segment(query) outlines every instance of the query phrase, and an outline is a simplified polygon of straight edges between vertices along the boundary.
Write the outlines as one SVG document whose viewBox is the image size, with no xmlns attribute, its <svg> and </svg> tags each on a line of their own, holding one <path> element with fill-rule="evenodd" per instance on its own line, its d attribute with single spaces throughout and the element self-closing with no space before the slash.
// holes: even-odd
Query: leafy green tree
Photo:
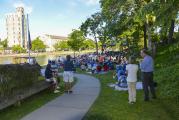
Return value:
<svg viewBox="0 0 179 120">
<path fill-rule="evenodd" d="M 95 44 L 93 40 L 89 39 L 88 39 L 83 42 L 84 44 L 83 45 L 83 49 L 94 49 L 95 48 Z"/>
<path fill-rule="evenodd" d="M 7 39 L 6 39 L 0 42 L 0 44 L 1 44 L 3 48 L 7 48 L 8 44 L 7 43 Z"/>
<path fill-rule="evenodd" d="M 40 51 L 44 51 L 46 47 L 46 46 L 43 42 L 43 41 L 39 39 L 39 37 L 36 38 L 36 39 L 32 41 L 32 49 L 31 50 L 39 52 Z"/>
<path fill-rule="evenodd" d="M 8 44 L 7 43 L 7 39 L 4 40 L 0 42 L 0 47 L 1 45 L 3 51 L 4 50 L 7 48 Z"/>
<path fill-rule="evenodd" d="M 105 45 L 107 40 L 115 40 L 119 43 L 119 39 L 126 42 L 131 51 L 136 51 L 142 47 L 147 48 L 154 54 L 156 51 L 156 46 L 159 39 L 153 39 L 153 35 L 157 35 L 160 36 L 160 40 L 167 44 L 172 43 L 174 39 L 173 40 L 174 29 L 176 25 L 177 19 L 179 15 L 179 0 L 100 0 L 101 7 L 101 11 L 97 13 L 92 14 L 90 18 L 89 18 L 82 24 L 80 29 L 85 33 L 85 36 L 92 35 L 94 38 L 96 45 L 96 51 L 98 51 L 97 41 L 101 41 L 102 47 L 104 43 Z M 156 33 L 154 32 L 160 30 L 160 31 Z M 140 45 L 143 43 L 143 46 Z M 140 41 L 143 40 L 143 42 Z"/>
<path fill-rule="evenodd" d="M 98 55 L 98 38 L 97 34 L 99 23 L 100 25 L 101 17 L 101 13 L 96 13 L 92 15 L 90 16 L 92 17 L 88 18 L 84 23 L 83 22 L 80 28 L 82 32 L 83 31 L 86 37 L 88 35 L 94 36 L 93 37 L 95 41 L 96 48 L 96 52 Z"/>
<path fill-rule="evenodd" d="M 74 56 L 75 56 L 75 52 L 80 50 L 83 46 L 83 43 L 85 39 L 83 32 L 79 30 L 73 30 L 73 32 L 69 35 L 69 39 L 68 42 L 67 42 L 70 47 L 74 52 Z"/>
<path fill-rule="evenodd" d="M 19 45 L 15 45 L 12 47 L 12 51 L 16 53 L 24 53 L 26 50 Z"/>
<path fill-rule="evenodd" d="M 54 45 L 55 50 L 58 50 L 56 51 L 61 50 L 69 50 L 69 47 L 67 41 L 61 41 L 57 43 Z"/>
<path fill-rule="evenodd" d="M 105 16 L 107 20 L 107 25 L 111 36 L 116 38 L 127 32 L 130 32 L 130 35 L 128 36 L 129 40 L 133 39 L 134 42 L 130 42 L 133 47 L 138 42 L 140 42 L 136 40 L 139 39 L 143 37 L 144 42 L 144 48 L 147 48 L 152 51 L 152 54 L 155 50 L 157 41 L 152 40 L 152 34 L 153 36 L 155 30 L 159 28 L 160 28 L 161 40 L 165 42 L 162 43 L 172 43 L 173 38 L 174 28 L 176 21 L 177 15 L 179 11 L 179 1 L 177 0 L 124 0 L 100 0 L 102 11 L 102 12 Z M 124 39 L 128 40 L 124 36 L 123 40 Z M 148 36 L 148 41 L 147 39 Z"/>
</svg>

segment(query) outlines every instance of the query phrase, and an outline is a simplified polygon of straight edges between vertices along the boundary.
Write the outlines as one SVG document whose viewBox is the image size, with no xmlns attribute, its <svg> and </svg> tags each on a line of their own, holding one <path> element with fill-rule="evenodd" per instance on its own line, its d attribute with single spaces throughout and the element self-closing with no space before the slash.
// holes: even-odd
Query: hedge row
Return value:
<svg viewBox="0 0 179 120">
<path fill-rule="evenodd" d="M 20 89 L 21 89 L 32 86 L 34 83 L 38 81 L 38 78 L 40 74 L 40 67 L 36 65 L 22 64 L 24 65 L 16 64 L 10 64 L 8 65 L 0 65 L 0 96 L 1 98 L 5 97 L 12 96 L 14 92 Z"/>
</svg>

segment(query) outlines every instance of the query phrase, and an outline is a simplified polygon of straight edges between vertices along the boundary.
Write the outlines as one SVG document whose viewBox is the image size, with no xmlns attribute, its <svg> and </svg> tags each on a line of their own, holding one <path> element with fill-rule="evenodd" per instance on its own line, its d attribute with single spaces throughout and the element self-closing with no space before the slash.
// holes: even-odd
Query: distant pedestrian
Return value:
<svg viewBox="0 0 179 120">
<path fill-rule="evenodd" d="M 73 73 L 75 69 L 74 66 L 73 61 L 71 61 L 71 56 L 69 55 L 66 56 L 66 61 L 64 63 L 64 68 L 63 79 L 65 83 L 65 92 L 70 93 L 72 93 L 72 83 L 74 80 L 74 78 Z"/>
<path fill-rule="evenodd" d="M 128 90 L 129 97 L 128 98 L 129 100 L 129 104 L 132 104 L 136 102 L 136 88 L 137 76 L 138 66 L 139 65 L 135 64 L 135 59 L 132 57 L 129 58 L 129 63 L 126 67 L 127 78 Z"/>
<path fill-rule="evenodd" d="M 142 50 L 141 51 L 141 55 L 143 58 L 143 59 L 140 63 L 140 67 L 142 74 L 143 89 L 144 91 L 144 101 L 149 101 L 149 87 L 152 95 L 153 100 L 154 99 L 156 99 L 156 95 L 154 85 L 153 78 L 154 66 L 154 62 L 152 57 L 148 55 L 146 50 L 144 49 Z"/>
</svg>

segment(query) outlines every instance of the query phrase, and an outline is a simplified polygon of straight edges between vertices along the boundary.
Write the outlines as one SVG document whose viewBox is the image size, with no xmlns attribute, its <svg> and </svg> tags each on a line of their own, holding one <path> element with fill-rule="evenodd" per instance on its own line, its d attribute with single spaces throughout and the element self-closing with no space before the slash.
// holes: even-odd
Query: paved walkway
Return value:
<svg viewBox="0 0 179 120">
<path fill-rule="evenodd" d="M 98 96 L 100 91 L 100 85 L 99 80 L 91 76 L 79 74 L 75 74 L 75 77 L 77 77 L 78 81 L 76 84 L 73 88 L 73 93 L 71 94 L 64 94 L 61 96 L 57 97 L 57 98 L 38 109 L 21 119 L 23 120 L 81 120 L 87 112 L 95 100 Z"/>
</svg>

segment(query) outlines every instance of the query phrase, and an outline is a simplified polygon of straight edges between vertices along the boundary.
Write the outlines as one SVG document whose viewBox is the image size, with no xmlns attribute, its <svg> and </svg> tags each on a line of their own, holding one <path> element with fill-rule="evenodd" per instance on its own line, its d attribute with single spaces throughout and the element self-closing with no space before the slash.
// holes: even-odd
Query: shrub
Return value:
<svg viewBox="0 0 179 120">
<path fill-rule="evenodd" d="M 34 83 L 38 81 L 38 78 L 40 74 L 40 71 L 39 66 L 26 64 L 22 65 L 18 64 L 11 64 L 9 65 L 0 65 L 0 93 L 1 97 L 6 97 L 13 94 L 13 92 L 20 89 L 25 89 L 23 88 L 29 87 L 34 84 Z"/>
</svg>

